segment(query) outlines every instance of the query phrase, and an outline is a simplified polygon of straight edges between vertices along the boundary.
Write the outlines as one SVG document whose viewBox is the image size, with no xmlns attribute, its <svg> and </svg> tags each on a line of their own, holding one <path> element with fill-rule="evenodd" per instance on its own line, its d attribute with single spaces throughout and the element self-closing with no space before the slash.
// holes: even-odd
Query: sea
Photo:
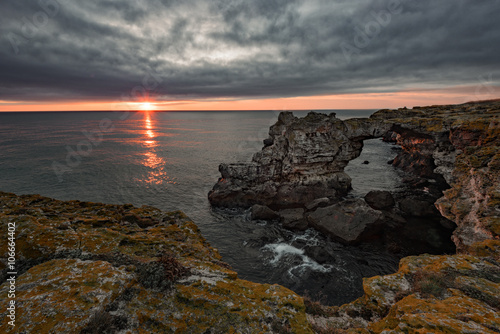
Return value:
<svg viewBox="0 0 500 334">
<path fill-rule="evenodd" d="M 166 211 L 182 210 L 197 224 L 208 241 L 238 273 L 240 278 L 262 283 L 281 284 L 297 292 L 331 305 L 339 305 L 353 300 L 362 295 L 362 278 L 396 272 L 399 259 L 393 255 L 364 247 L 344 246 L 328 239 L 312 229 L 302 232 L 293 232 L 283 229 L 277 222 L 251 221 L 249 211 L 211 208 L 206 196 L 220 176 L 218 169 L 219 164 L 250 161 L 254 153 L 262 149 L 264 140 L 268 137 L 269 127 L 277 121 L 279 111 L 265 111 L 204 111 L 162 112 L 154 111 L 118 112 L 68 112 L 0 113 L 0 190 L 19 194 L 38 194 L 62 200 L 76 200 L 118 204 L 151 205 Z M 349 197 L 361 197 L 371 190 L 393 190 L 401 184 L 402 173 L 386 163 L 397 155 L 396 147 L 377 139 L 365 141 L 361 156 L 349 163 L 345 171 L 353 178 L 353 188 Z M 367 117 L 376 110 L 320 110 L 328 114 L 334 112 L 338 118 Z M 317 254 L 326 251 L 329 261 L 319 261 Z M 308 111 L 293 111 L 296 116 L 305 116 Z"/>
</svg>

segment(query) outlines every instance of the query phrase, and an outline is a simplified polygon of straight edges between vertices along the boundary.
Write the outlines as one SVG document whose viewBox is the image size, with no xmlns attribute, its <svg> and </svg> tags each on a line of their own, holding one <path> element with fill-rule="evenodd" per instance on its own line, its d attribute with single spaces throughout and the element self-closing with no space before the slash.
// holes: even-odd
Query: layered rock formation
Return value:
<svg viewBox="0 0 500 334">
<path fill-rule="evenodd" d="M 459 225 L 453 239 L 460 251 L 470 250 L 474 243 L 498 239 L 499 235 L 499 172 L 499 101 L 450 106 L 436 106 L 421 108 L 390 110 L 380 110 L 368 119 L 339 120 L 333 114 L 325 115 L 312 112 L 303 118 L 297 118 L 288 112 L 281 113 L 277 123 L 271 127 L 263 149 L 255 154 L 250 164 L 222 164 L 220 168 L 222 176 L 209 194 L 209 199 L 213 206 L 234 207 L 247 207 L 257 204 L 278 210 L 293 207 L 305 207 L 304 218 L 312 226 L 346 243 L 361 240 L 374 222 L 352 229 L 348 239 L 333 231 L 348 231 L 347 221 L 356 221 L 356 216 L 350 215 L 351 219 L 330 220 L 328 227 L 317 219 L 321 214 L 311 214 L 311 206 L 315 201 L 328 199 L 330 208 L 320 210 L 336 212 L 335 206 L 350 189 L 351 178 L 343 171 L 349 161 L 359 156 L 365 139 L 382 137 L 400 145 L 403 150 L 392 163 L 417 176 L 415 183 L 433 191 L 432 203 L 441 195 L 441 189 L 452 187 L 436 204 L 442 215 Z M 384 216 L 385 220 L 400 216 L 407 218 L 438 215 L 433 207 L 427 208 L 428 199 L 422 200 L 411 195 L 398 201 L 396 217 L 392 211 Z M 299 226 L 305 228 L 304 224 L 287 224 L 292 228 Z M 358 212 L 366 205 L 358 202 Z"/>
<path fill-rule="evenodd" d="M 0 228 L 6 232 L 8 223 L 16 223 L 16 268 L 17 274 L 15 299 L 8 297 L 10 283 L 6 281 L 8 271 L 6 267 L 8 255 L 6 233 L 0 240 L 0 333 L 228 333 L 285 332 L 312 333 L 306 317 L 302 298 L 286 288 L 276 285 L 258 284 L 238 279 L 237 274 L 222 262 L 219 253 L 207 243 L 194 223 L 181 212 L 165 212 L 146 206 L 139 208 L 128 205 L 110 205 L 74 201 L 64 202 L 38 196 L 19 196 L 0 192 Z M 8 324 L 7 309 L 10 300 L 16 300 L 15 328 Z"/>
<path fill-rule="evenodd" d="M 222 176 L 208 196 L 212 205 L 226 207 L 249 207 L 255 204 L 265 205 L 273 209 L 304 207 L 307 203 L 319 198 L 327 198 L 335 200 L 347 194 L 351 187 L 351 178 L 344 172 L 344 167 L 361 153 L 364 139 L 380 137 L 390 128 L 384 121 L 361 119 L 352 119 L 345 121 L 337 119 L 334 114 L 326 115 L 312 112 L 303 118 L 294 117 L 291 112 L 282 112 L 276 124 L 270 128 L 268 139 L 264 140 L 265 147 L 254 155 L 251 164 L 221 164 L 219 168 Z"/>
<path fill-rule="evenodd" d="M 360 135 L 358 139 L 383 136 L 385 140 L 393 141 L 402 147 L 402 152 L 392 163 L 416 175 L 413 183 L 428 192 L 445 187 L 444 195 L 434 203 L 440 213 L 457 225 L 453 238 L 460 254 L 435 256 L 427 255 L 412 256 L 402 259 L 397 274 L 364 279 L 363 283 L 365 295 L 354 302 L 338 307 L 326 307 L 308 300 L 305 305 L 309 320 L 316 332 L 359 333 L 399 333 L 403 332 L 462 333 L 500 333 L 500 179 L 500 100 L 456 105 L 379 111 L 368 120 L 342 121 L 343 124 L 355 123 L 371 130 Z M 325 208 L 324 193 L 317 193 L 317 200 L 310 203 L 311 197 L 293 205 L 306 207 L 305 216 L 316 218 L 321 224 L 310 224 L 325 232 L 352 240 L 352 231 L 360 231 L 356 214 L 345 208 L 339 215 L 333 214 L 344 206 L 350 207 L 353 203 L 341 202 L 327 193 L 328 203 Z M 376 210 L 391 214 L 404 212 L 408 215 L 427 217 L 435 215 L 435 210 L 428 198 L 435 200 L 437 192 L 424 199 L 408 197 L 396 199 L 396 210 L 388 211 L 390 200 L 378 201 L 369 196 L 366 200 Z M 259 188 L 255 183 L 245 183 L 243 176 L 233 182 L 232 173 L 226 173 L 223 181 L 226 185 L 216 185 L 210 197 L 214 205 L 231 205 L 230 196 L 218 203 L 218 192 L 232 190 L 235 196 L 243 197 L 246 190 Z M 292 156 L 301 149 L 296 147 L 287 152 L 274 152 L 278 147 L 288 150 L 286 145 L 273 147 L 274 143 L 287 142 L 287 130 L 282 128 L 282 137 L 273 131 L 265 149 L 254 158 L 253 169 L 259 171 L 259 157 L 274 153 L 281 157 Z M 293 119 L 289 124 L 291 130 L 305 133 L 300 143 L 310 146 L 314 124 L 309 124 L 301 130 L 296 129 L 303 121 Z M 333 174 L 341 173 L 345 155 L 333 156 L 337 168 Z M 362 146 L 356 137 L 346 133 L 350 148 Z M 237 205 L 250 205 L 257 197 L 258 191 L 252 193 L 245 202 Z M 321 156 L 322 148 L 316 147 L 311 156 Z M 376 226 L 376 222 L 366 219 L 366 227 Z M 266 168 L 272 169 L 272 158 L 266 160 Z M 336 195 L 342 195 L 342 188 L 333 187 Z M 323 202 L 322 208 L 318 209 L 313 202 Z M 308 175 L 307 171 L 300 169 L 300 175 Z M 329 152 L 328 142 L 322 149 Z M 328 170 L 316 164 L 315 169 Z M 319 123 L 328 121 L 324 115 Z M 285 124 L 281 119 L 275 127 Z M 330 123 L 341 124 L 332 118 Z M 346 156 L 356 157 L 359 153 Z"/>
<path fill-rule="evenodd" d="M 443 216 L 453 221 L 458 225 L 453 238 L 460 252 L 473 252 L 479 243 L 482 249 L 499 247 L 496 242 L 500 237 L 500 101 L 491 101 L 453 106 L 436 106 L 424 108 L 402 109 L 396 111 L 382 110 L 374 114 L 371 118 L 393 123 L 393 139 L 403 147 L 403 151 L 393 163 L 421 175 L 439 179 L 441 175 L 451 188 L 435 204 Z"/>
</svg>

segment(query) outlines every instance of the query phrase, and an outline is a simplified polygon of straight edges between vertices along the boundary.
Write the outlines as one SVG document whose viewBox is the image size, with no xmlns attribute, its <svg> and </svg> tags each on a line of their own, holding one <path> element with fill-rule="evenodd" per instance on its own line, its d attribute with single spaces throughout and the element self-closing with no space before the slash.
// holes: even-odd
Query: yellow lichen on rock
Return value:
<svg viewBox="0 0 500 334">
<path fill-rule="evenodd" d="M 443 300 L 432 298 L 423 299 L 413 295 L 404 298 L 394 305 L 387 316 L 381 320 L 370 325 L 369 329 L 374 333 L 392 333 L 387 330 L 392 330 L 396 333 L 401 333 L 418 332 L 425 333 L 429 332 L 434 333 L 498 333 L 490 328 L 499 328 L 500 324 L 500 316 L 497 311 L 480 302 L 457 291 L 454 295 Z"/>
<path fill-rule="evenodd" d="M 102 261 L 82 261 L 78 259 L 63 259 L 49 261 L 33 267 L 19 277 L 16 282 L 16 324 L 15 331 L 7 324 L 5 311 L 8 305 L 7 290 L 7 285 L 3 284 L 0 289 L 0 305 L 2 321 L 0 325 L 0 332 L 5 333 L 15 332 L 36 333 L 47 333 L 51 332 L 64 333 L 72 333 L 84 327 L 93 313 L 105 308 L 129 287 L 135 284 L 134 276 L 121 268 L 113 267 L 110 263 Z"/>
<path fill-rule="evenodd" d="M 312 333 L 305 312 L 302 298 L 286 288 L 275 285 L 258 284 L 238 279 L 237 274 L 221 261 L 221 256 L 202 236 L 198 227 L 181 212 L 166 213 L 151 207 L 136 208 L 130 205 L 109 205 L 76 201 L 64 202 L 37 196 L 19 196 L 0 192 L 0 228 L 6 228 L 8 222 L 16 222 L 16 265 L 18 271 L 16 301 L 18 305 L 14 332 L 6 320 L 8 281 L 0 285 L 0 332 L 51 333 L 137 332 L 142 333 L 205 333 L 208 329 L 214 333 Z M 3 267 L 2 276 L 6 276 L 7 245 L 4 237 L 0 242 L 0 257 Z"/>
</svg>

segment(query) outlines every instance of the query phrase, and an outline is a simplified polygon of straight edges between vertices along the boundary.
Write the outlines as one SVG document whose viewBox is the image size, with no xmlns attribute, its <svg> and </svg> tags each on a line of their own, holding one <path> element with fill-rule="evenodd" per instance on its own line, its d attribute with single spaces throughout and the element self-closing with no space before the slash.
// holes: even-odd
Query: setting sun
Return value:
<svg viewBox="0 0 500 334">
<path fill-rule="evenodd" d="M 141 111 L 142 110 L 146 110 L 144 111 L 150 110 L 154 110 L 155 108 L 155 107 L 152 103 L 146 102 L 142 102 L 144 103 L 141 103 L 139 107 Z"/>
</svg>

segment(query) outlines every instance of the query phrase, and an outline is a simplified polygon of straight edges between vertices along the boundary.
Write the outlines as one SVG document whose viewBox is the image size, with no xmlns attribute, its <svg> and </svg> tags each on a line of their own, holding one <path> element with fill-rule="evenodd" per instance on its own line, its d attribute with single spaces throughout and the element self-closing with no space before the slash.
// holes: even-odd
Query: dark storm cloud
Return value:
<svg viewBox="0 0 500 334">
<path fill-rule="evenodd" d="M 21 1 L 8 0 L 0 3 L 0 31 L 0 100 L 7 100 L 118 99 L 143 82 L 145 76 L 153 74 L 161 78 L 161 85 L 152 92 L 158 99 L 274 97 L 340 93 L 385 92 L 428 86 L 443 87 L 456 85 L 477 84 L 480 76 L 491 76 L 496 84 L 500 75 L 500 24 L 496 14 L 500 12 L 500 1 L 457 0 L 453 1 L 407 0 L 345 1 L 309 0 L 305 1 L 265 0 L 115 1 L 88 1 L 79 3 L 59 0 Z"/>
</svg>

